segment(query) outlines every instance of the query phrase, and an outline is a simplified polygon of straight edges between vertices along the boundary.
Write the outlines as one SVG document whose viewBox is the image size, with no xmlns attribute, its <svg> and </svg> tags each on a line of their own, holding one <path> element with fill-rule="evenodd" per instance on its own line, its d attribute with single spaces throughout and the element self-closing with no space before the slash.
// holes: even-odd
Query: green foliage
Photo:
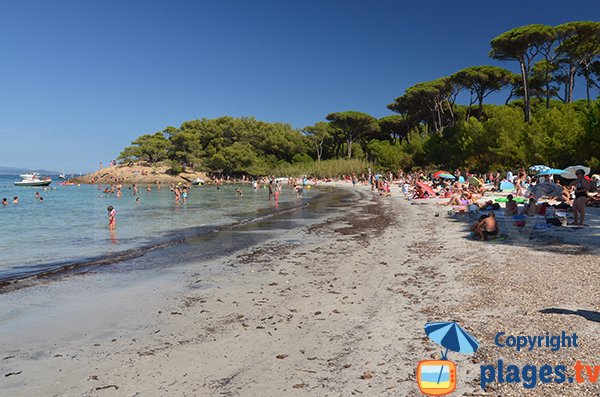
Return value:
<svg viewBox="0 0 600 397">
<path fill-rule="evenodd" d="M 583 119 L 583 135 L 579 147 L 584 159 L 589 159 L 590 164 L 595 170 L 600 168 L 598 163 L 600 158 L 600 100 L 596 100 L 588 110 L 587 110 Z"/>
<path fill-rule="evenodd" d="M 289 177 L 301 177 L 304 175 L 320 178 L 338 178 L 344 175 L 350 175 L 355 172 L 358 176 L 362 173 L 366 173 L 369 168 L 374 168 L 374 165 L 363 160 L 351 159 L 332 159 L 318 162 L 289 164 L 282 164 L 274 168 L 270 174 Z"/>
<path fill-rule="evenodd" d="M 118 158 L 123 161 L 135 161 L 139 160 L 146 161 L 150 163 L 155 163 L 166 159 L 167 157 L 169 147 L 169 143 L 161 131 L 154 134 L 146 134 L 139 137 L 136 140 L 132 141 L 132 146 L 126 147 Z"/>
<path fill-rule="evenodd" d="M 361 140 L 367 144 L 379 131 L 379 124 L 376 118 L 365 113 L 354 111 L 347 111 L 343 112 L 330 113 L 326 118 L 330 121 L 331 125 L 338 134 L 342 136 L 346 143 L 347 155 L 349 159 L 352 157 L 352 146 L 355 141 Z"/>
<path fill-rule="evenodd" d="M 557 26 L 531 25 L 517 27 L 499 35 L 491 41 L 490 57 L 500 60 L 513 60 L 519 63 L 521 77 L 497 66 L 474 66 L 465 68 L 449 76 L 415 84 L 386 107 L 399 114 L 383 117 L 379 120 L 368 114 L 356 111 L 328 113 L 325 121 L 321 121 L 300 131 L 284 123 L 268 123 L 249 117 L 226 117 L 185 121 L 179 128 L 169 127 L 160 132 L 140 136 L 120 153 L 121 162 L 142 161 L 154 164 L 167 160 L 173 173 L 182 172 L 186 168 L 231 174 L 299 176 L 306 174 L 322 177 L 337 177 L 355 172 L 362 173 L 368 168 L 390 171 L 428 166 L 441 168 L 466 167 L 475 172 L 534 164 L 545 164 L 559 168 L 576 163 L 587 164 L 594 168 L 600 166 L 600 101 L 591 99 L 590 89 L 600 87 L 600 22 L 578 21 Z M 508 86 L 511 92 L 504 106 L 484 104 L 484 98 Z M 585 77 L 586 100 L 572 101 L 575 77 Z M 458 94 L 465 89 L 472 95 L 469 105 L 455 104 Z M 473 113 L 472 108 L 476 102 L 480 111 Z"/>
</svg>

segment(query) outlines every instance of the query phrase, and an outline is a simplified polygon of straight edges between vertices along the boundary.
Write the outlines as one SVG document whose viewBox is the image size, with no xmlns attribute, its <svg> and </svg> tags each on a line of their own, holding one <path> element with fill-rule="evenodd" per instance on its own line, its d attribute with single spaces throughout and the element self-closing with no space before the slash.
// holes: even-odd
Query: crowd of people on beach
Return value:
<svg viewBox="0 0 600 397">
<path fill-rule="evenodd" d="M 510 170 L 506 172 L 471 173 L 467 170 L 443 171 L 428 173 L 422 171 L 406 173 L 400 169 L 396 174 L 390 172 L 384 175 L 369 172 L 357 178 L 356 174 L 342 176 L 342 180 L 353 185 L 370 185 L 371 191 L 376 191 L 383 197 L 391 194 L 390 186 L 398 185 L 402 193 L 410 200 L 438 199 L 438 204 L 448 206 L 458 213 L 483 213 L 471 227 L 473 235 L 483 240 L 495 237 L 499 234 L 499 229 L 496 214 L 514 218 L 516 226 L 523 226 L 526 222 L 526 218 L 538 215 L 572 213 L 573 221 L 569 224 L 580 227 L 586 226 L 586 207 L 600 207 L 600 175 L 587 176 L 585 169 L 575 169 L 574 175 L 570 179 L 551 174 L 528 171 L 519 167 L 514 173 Z M 563 221 L 550 217 L 548 223 L 554 225 L 562 225 Z"/>
</svg>

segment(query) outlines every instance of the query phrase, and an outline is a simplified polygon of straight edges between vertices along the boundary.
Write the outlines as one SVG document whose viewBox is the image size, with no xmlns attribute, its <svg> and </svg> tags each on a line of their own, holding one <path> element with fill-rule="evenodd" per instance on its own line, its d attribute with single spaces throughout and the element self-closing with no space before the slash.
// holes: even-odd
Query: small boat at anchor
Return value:
<svg viewBox="0 0 600 397">
<path fill-rule="evenodd" d="M 22 181 L 15 181 L 14 184 L 16 186 L 47 186 L 52 183 L 52 179 L 49 177 L 41 177 L 36 173 L 29 173 L 20 175 Z"/>
</svg>

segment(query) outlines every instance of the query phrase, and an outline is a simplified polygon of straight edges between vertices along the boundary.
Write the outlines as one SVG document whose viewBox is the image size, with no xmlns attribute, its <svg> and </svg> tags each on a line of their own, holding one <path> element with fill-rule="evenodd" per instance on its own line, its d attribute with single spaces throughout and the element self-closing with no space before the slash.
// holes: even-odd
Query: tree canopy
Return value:
<svg viewBox="0 0 600 397">
<path fill-rule="evenodd" d="M 329 113 L 321 120 L 299 130 L 286 123 L 270 123 L 247 117 L 236 118 L 228 116 L 185 121 L 178 127 L 169 126 L 158 132 L 141 135 L 122 151 L 119 158 L 122 162 L 143 161 L 152 164 L 168 160 L 176 171 L 186 168 L 233 175 L 264 175 L 275 170 L 291 170 L 294 166 L 332 171 L 324 161 L 343 171 L 369 164 L 387 171 L 428 165 L 446 167 L 466 166 L 474 170 L 485 170 L 537 163 L 558 167 L 579 163 L 600 167 L 600 101 L 592 98 L 592 91 L 600 88 L 600 22 L 576 21 L 556 26 L 528 25 L 514 28 L 492 39 L 490 55 L 494 60 L 518 62 L 520 75 L 498 66 L 484 65 L 466 67 L 447 76 L 414 84 L 406 89 L 386 107 L 394 113 L 378 119 L 369 114 L 354 110 Z M 505 90 L 508 94 L 505 105 L 493 105 L 484 103 L 489 94 Z M 586 90 L 585 100 L 573 100 L 575 78 L 584 78 Z M 461 92 L 471 96 L 468 104 L 457 104 Z M 471 109 L 476 102 L 478 111 L 472 113 Z"/>
</svg>

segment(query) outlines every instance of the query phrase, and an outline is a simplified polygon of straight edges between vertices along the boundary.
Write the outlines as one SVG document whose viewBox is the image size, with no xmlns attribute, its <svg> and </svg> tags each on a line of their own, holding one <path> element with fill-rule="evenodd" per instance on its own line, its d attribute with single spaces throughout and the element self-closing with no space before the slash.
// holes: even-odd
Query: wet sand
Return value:
<svg viewBox="0 0 600 397">
<path fill-rule="evenodd" d="M 422 328 L 427 321 L 458 321 L 481 342 L 481 350 L 472 356 L 449 354 L 458 367 L 458 395 L 511 395 L 568 396 L 597 395 L 599 389 L 587 384 L 552 385 L 526 391 L 521 385 L 493 385 L 485 392 L 479 386 L 479 365 L 495 363 L 500 357 L 515 364 L 574 363 L 577 358 L 593 364 L 598 351 L 598 304 L 594 296 L 598 253 L 569 243 L 554 249 L 534 249 L 515 240 L 503 243 L 483 243 L 466 239 L 465 222 L 448 217 L 431 203 L 412 205 L 400 197 L 380 198 L 367 192 L 352 208 L 312 226 L 288 230 L 278 238 L 215 260 L 149 272 L 90 274 L 0 295 L 0 348 L 0 388 L 10 396 L 53 395 L 118 396 L 270 396 L 293 395 L 330 396 L 419 396 L 414 377 L 417 361 L 440 357 L 439 347 L 428 340 Z M 493 336 L 500 331 L 515 334 L 559 333 L 563 330 L 578 332 L 583 347 L 567 351 L 518 353 L 493 346 Z"/>
</svg>

